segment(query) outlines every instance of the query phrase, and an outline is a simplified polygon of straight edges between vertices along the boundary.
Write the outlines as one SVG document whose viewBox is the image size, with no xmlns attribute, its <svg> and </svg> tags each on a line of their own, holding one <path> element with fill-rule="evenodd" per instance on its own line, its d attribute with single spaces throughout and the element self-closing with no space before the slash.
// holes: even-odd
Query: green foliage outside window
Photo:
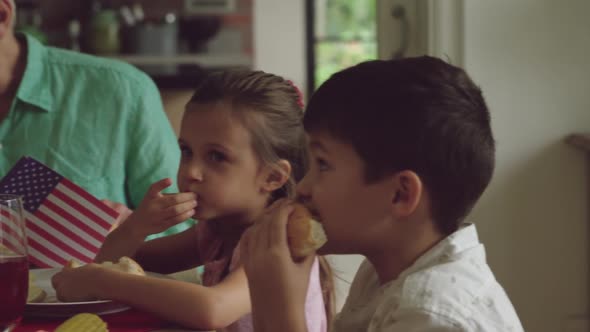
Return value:
<svg viewBox="0 0 590 332">
<path fill-rule="evenodd" d="M 315 0 L 315 52 L 316 56 L 315 87 L 319 86 L 335 72 L 363 61 L 377 58 L 376 23 L 376 0 Z"/>
</svg>

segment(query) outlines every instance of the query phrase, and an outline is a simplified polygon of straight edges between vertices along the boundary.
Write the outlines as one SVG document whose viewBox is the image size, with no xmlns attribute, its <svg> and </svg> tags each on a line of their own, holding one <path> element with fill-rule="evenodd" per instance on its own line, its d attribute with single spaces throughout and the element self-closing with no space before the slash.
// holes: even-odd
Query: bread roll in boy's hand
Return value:
<svg viewBox="0 0 590 332">
<path fill-rule="evenodd" d="M 136 275 L 145 276 L 145 272 L 141 266 L 136 262 L 132 259 L 126 256 L 122 256 L 117 263 L 113 263 L 107 261 L 100 264 L 104 267 Z M 70 260 L 65 266 L 71 268 L 76 268 L 81 266 L 81 264 L 74 260 Z"/>
<path fill-rule="evenodd" d="M 289 218 L 287 225 L 287 237 L 291 254 L 294 259 L 300 259 L 309 256 L 326 243 L 327 239 L 325 233 L 321 224 L 312 218 L 311 214 L 307 208 L 301 204 L 295 204 L 294 209 Z"/>
</svg>

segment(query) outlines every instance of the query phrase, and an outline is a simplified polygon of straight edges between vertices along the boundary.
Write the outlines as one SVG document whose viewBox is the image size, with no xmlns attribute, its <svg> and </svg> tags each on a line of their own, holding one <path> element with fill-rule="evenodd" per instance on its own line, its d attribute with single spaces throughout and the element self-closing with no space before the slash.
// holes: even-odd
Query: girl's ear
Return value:
<svg viewBox="0 0 590 332">
<path fill-rule="evenodd" d="M 289 180 L 291 173 L 291 164 L 286 160 L 282 159 L 277 162 L 264 168 L 262 176 L 262 180 L 263 182 L 261 187 L 263 191 L 267 192 L 271 192 L 280 188 Z"/>
<path fill-rule="evenodd" d="M 0 39 L 3 39 L 11 27 L 12 24 L 10 18 L 12 11 L 12 10 L 6 1 L 2 0 L 0 0 Z"/>
<path fill-rule="evenodd" d="M 419 176 L 413 171 L 406 170 L 397 173 L 392 177 L 393 183 L 392 212 L 396 217 L 401 218 L 409 216 L 417 209 L 423 194 L 423 184 Z"/>
</svg>

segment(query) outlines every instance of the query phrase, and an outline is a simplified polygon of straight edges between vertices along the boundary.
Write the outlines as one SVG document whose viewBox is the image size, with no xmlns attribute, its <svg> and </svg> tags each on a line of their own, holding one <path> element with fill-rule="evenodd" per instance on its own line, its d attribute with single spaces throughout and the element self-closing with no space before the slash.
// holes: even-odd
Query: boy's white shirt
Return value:
<svg viewBox="0 0 590 332">
<path fill-rule="evenodd" d="M 487 264 L 484 247 L 479 241 L 474 225 L 466 224 L 461 229 L 447 237 L 422 256 L 396 279 L 381 286 L 375 270 L 367 259 L 362 263 L 352 283 L 349 295 L 342 310 L 337 316 L 333 326 L 333 332 L 363 331 L 420 332 L 464 331 L 475 332 L 483 331 L 514 332 L 524 331 L 511 302 Z"/>
</svg>

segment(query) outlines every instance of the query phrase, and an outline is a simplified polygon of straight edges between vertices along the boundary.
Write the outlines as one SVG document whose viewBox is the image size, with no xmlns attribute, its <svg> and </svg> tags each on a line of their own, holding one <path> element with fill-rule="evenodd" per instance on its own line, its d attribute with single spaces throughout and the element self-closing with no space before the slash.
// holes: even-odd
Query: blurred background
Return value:
<svg viewBox="0 0 590 332">
<path fill-rule="evenodd" d="M 160 87 L 169 88 L 191 86 L 203 68 L 252 67 L 252 1 L 223 0 L 219 1 L 205 0 L 188 1 L 178 0 L 159 1 L 121 0 L 18 0 L 17 29 L 30 33 L 45 43 L 50 45 L 102 56 L 114 58 L 136 65 L 152 76 Z"/>
<path fill-rule="evenodd" d="M 180 115 L 196 83 L 206 70 L 239 67 L 260 69 L 282 75 L 292 80 L 308 95 L 333 72 L 366 59 L 400 57 L 424 54 L 435 55 L 464 68 L 481 87 L 491 112 L 493 128 L 497 143 L 497 167 L 491 184 L 467 220 L 477 223 L 481 239 L 486 246 L 489 263 L 514 304 L 527 332 L 589 332 L 589 261 L 590 183 L 587 144 L 567 144 L 566 138 L 573 134 L 590 134 L 590 0 L 517 0 L 168 0 L 164 1 L 88 0 L 18 0 L 18 29 L 26 30 L 48 44 L 126 61 L 137 66 L 151 76 L 160 88 L 166 111 L 174 128 L 178 130 Z M 331 257 L 338 276 L 337 304 L 342 305 L 355 271 L 362 258 L 357 256 Z"/>
</svg>

